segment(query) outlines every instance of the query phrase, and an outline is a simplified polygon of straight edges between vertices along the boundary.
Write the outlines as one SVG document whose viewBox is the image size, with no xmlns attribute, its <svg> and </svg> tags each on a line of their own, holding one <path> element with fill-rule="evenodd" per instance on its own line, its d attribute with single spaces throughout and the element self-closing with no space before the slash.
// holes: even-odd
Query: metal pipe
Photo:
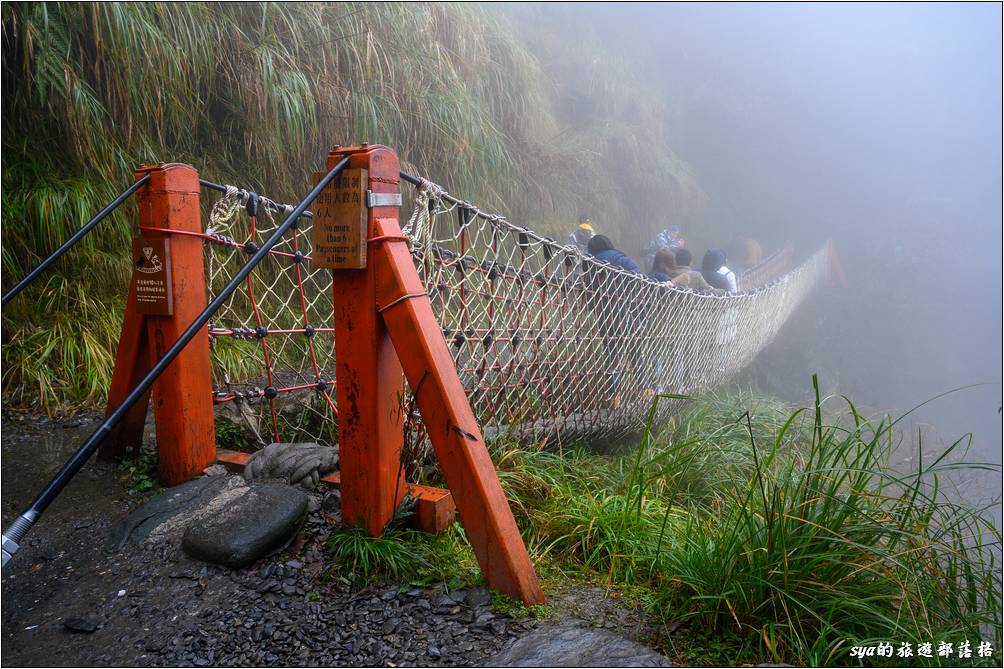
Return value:
<svg viewBox="0 0 1004 669">
<path fill-rule="evenodd" d="M 125 416 L 133 405 L 149 390 L 155 381 L 245 280 L 249 274 L 288 230 L 326 186 L 343 170 L 350 160 L 346 155 L 331 169 L 293 210 L 212 301 L 188 327 L 119 405 L 75 452 L 29 506 L 2 535 L 2 565 L 5 566 L 16 551 L 24 537 L 48 506 L 83 466 L 100 444 Z"/>
<path fill-rule="evenodd" d="M 213 190 L 220 192 L 226 192 L 226 187 L 222 185 L 200 178 L 199 180 L 200 186 Z"/>
<path fill-rule="evenodd" d="M 18 294 L 30 283 L 49 267 L 112 212 L 139 188 L 148 182 L 150 175 L 145 175 L 120 194 L 57 249 L 53 252 L 0 299 L 0 306 L 5 305 Z"/>
<path fill-rule="evenodd" d="M 201 186 L 224 194 L 227 190 L 227 186 L 199 178 L 199 182 Z M 285 207 L 265 196 L 261 196 L 265 204 L 276 211 L 282 211 Z M 304 211 L 302 215 L 305 218 L 313 218 L 312 212 L 308 211 Z M 247 193 L 246 189 L 238 189 L 238 192 Z"/>
</svg>

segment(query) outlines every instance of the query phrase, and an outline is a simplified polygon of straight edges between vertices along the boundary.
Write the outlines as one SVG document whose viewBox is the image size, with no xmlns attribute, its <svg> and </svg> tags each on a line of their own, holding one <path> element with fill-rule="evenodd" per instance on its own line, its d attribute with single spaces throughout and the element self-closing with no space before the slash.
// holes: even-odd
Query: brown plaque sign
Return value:
<svg viewBox="0 0 1004 669">
<path fill-rule="evenodd" d="M 361 269 L 366 267 L 367 218 L 366 193 L 368 182 L 368 171 L 363 169 L 345 169 L 321 192 L 313 204 L 312 251 L 312 266 L 335 269 Z M 314 184 L 318 183 L 324 173 L 314 173 Z"/>
<path fill-rule="evenodd" d="M 170 265 L 170 241 L 163 237 L 145 237 L 141 236 L 133 239 L 133 268 L 132 279 L 137 309 L 141 314 L 168 316 L 173 315 L 173 300 Z"/>
</svg>

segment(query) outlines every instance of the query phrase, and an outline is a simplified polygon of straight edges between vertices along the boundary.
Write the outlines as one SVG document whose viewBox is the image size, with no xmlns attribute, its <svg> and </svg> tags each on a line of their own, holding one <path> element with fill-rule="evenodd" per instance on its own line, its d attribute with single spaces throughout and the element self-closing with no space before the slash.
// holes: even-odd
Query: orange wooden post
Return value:
<svg viewBox="0 0 1004 669">
<path fill-rule="evenodd" d="M 375 308 L 375 268 L 371 262 L 363 269 L 340 269 L 332 271 L 336 361 L 336 402 L 339 409 L 338 434 L 341 481 L 342 517 L 347 524 L 364 526 L 371 535 L 379 536 L 394 514 L 398 504 L 406 493 L 402 468 L 404 376 L 386 329 Z M 350 161 L 349 168 L 368 168 L 370 184 L 399 180 L 399 163 L 393 154 L 371 162 L 368 153 L 358 153 Z M 375 226 L 375 216 L 379 209 L 369 209 L 367 225 L 371 237 Z M 332 168 L 345 154 L 332 152 L 328 157 L 328 169 Z"/>
<path fill-rule="evenodd" d="M 339 439 L 342 456 L 343 514 L 347 489 L 365 474 L 371 486 L 375 471 L 385 478 L 377 484 L 383 502 L 390 489 L 400 484 L 390 470 L 399 466 L 401 431 L 399 359 L 411 387 L 468 536 L 489 587 L 532 605 L 543 603 L 544 596 L 438 324 L 398 224 L 398 206 L 374 206 L 369 209 L 369 256 L 366 270 L 336 270 L 336 280 L 336 347 L 338 362 Z M 351 166 L 369 169 L 369 190 L 376 194 L 399 194 L 399 158 L 386 146 L 365 146 L 329 153 L 329 169 L 347 152 L 351 155 Z M 394 509 L 370 507 L 371 531 Z M 387 437 L 387 443 L 360 440 L 364 434 Z M 359 450 L 367 453 L 366 472 L 359 472 Z M 395 350 L 388 348 L 388 334 Z M 352 459 L 345 458 L 347 445 Z"/>
<path fill-rule="evenodd" d="M 192 166 L 181 164 L 159 164 L 139 167 L 134 176 L 138 179 L 149 174 L 150 182 L 136 193 L 142 237 L 156 241 L 167 240 L 170 255 L 162 260 L 167 264 L 172 307 L 170 315 L 144 314 L 138 305 L 136 283 L 131 284 L 108 402 L 109 413 L 207 305 L 202 239 L 194 236 L 157 233 L 153 228 L 201 233 L 199 200 L 200 190 L 198 174 Z M 154 384 L 152 393 L 157 434 L 159 475 L 163 484 L 174 485 L 194 477 L 215 461 L 216 451 L 208 331 L 197 335 Z M 120 453 L 125 446 L 141 441 L 147 402 L 139 402 L 103 450 L 110 455 Z"/>
</svg>

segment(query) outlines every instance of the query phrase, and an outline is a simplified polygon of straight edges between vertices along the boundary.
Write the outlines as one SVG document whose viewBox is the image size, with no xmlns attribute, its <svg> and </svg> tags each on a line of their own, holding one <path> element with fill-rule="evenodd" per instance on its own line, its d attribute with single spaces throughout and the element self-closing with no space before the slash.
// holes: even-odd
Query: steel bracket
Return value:
<svg viewBox="0 0 1004 669">
<path fill-rule="evenodd" d="M 402 197 L 400 192 L 394 193 L 375 193 L 371 190 L 367 190 L 366 198 L 368 208 L 381 207 L 402 207 Z"/>
</svg>

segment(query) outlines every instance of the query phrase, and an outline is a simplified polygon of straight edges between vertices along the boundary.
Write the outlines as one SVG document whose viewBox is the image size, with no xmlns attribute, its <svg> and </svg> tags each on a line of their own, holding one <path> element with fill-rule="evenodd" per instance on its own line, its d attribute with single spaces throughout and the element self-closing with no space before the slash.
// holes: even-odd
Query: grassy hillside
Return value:
<svg viewBox="0 0 1004 669">
<path fill-rule="evenodd" d="M 821 399 L 817 387 L 814 405 L 796 411 L 775 400 L 747 393 L 725 393 L 693 401 L 678 423 L 647 433 L 633 452 L 613 456 L 584 451 L 555 452 L 494 444 L 493 459 L 545 590 L 584 582 L 601 585 L 646 610 L 656 635 L 652 641 L 676 663 L 685 666 L 860 666 L 851 649 L 888 643 L 895 652 L 908 643 L 914 655 L 865 660 L 868 666 L 1000 666 L 1000 533 L 988 511 L 957 503 L 945 491 L 947 479 L 978 470 L 1000 471 L 998 466 L 962 461 L 965 438 L 943 452 L 918 454 L 907 472 L 889 466 L 901 435 L 899 421 L 888 417 L 867 420 L 844 398 Z M 459 526 L 443 538 L 396 531 L 374 540 L 351 532 L 331 534 L 329 545 L 339 573 L 402 582 L 481 578 Z M 957 648 L 968 640 L 971 658 L 937 656 L 941 641 Z M 919 646 L 933 643 L 933 657 L 920 657 Z M 981 641 L 992 645 L 991 657 L 977 654 Z"/>
<path fill-rule="evenodd" d="M 545 42 L 532 32 L 520 31 L 490 9 L 458 4 L 226 3 L 10 4 L 3 5 L 3 152 L 2 277 L 7 288 L 126 185 L 140 162 L 181 161 L 193 163 L 206 178 L 253 188 L 287 202 L 298 198 L 330 144 L 369 141 L 392 145 L 409 165 L 474 202 L 549 234 L 565 235 L 580 213 L 588 213 L 609 231 L 631 223 L 640 238 L 659 228 L 674 209 L 699 206 L 704 196 L 684 164 L 675 157 L 662 134 L 661 107 L 629 73 L 579 45 Z M 3 313 L 3 385 L 7 401 L 52 410 L 99 401 L 108 379 L 127 274 L 125 253 L 133 222 L 127 207 Z M 545 66 L 539 54 L 564 54 Z"/>
</svg>

